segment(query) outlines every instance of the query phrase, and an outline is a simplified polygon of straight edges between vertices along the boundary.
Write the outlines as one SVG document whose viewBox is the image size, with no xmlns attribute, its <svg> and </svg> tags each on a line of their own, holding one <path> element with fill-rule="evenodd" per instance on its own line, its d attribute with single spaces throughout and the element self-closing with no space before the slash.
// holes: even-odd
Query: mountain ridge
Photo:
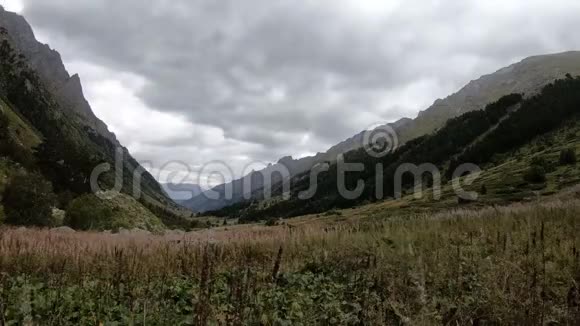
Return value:
<svg viewBox="0 0 580 326">
<path fill-rule="evenodd" d="M 472 80 L 456 92 L 442 99 L 438 99 L 428 108 L 419 112 L 417 116 L 409 126 L 400 132 L 399 138 L 403 142 L 430 133 L 443 126 L 445 122 L 449 119 L 470 111 L 483 109 L 488 104 L 509 93 L 518 93 L 530 96 L 536 93 L 545 85 L 559 78 L 564 78 L 566 73 L 580 74 L 580 51 L 566 51 L 557 53 L 530 56 L 508 66 L 499 69 L 492 73 L 483 75 L 477 79 Z"/>
<path fill-rule="evenodd" d="M 492 73 L 483 75 L 477 79 L 471 81 L 457 91 L 443 99 L 438 99 L 428 108 L 419 112 L 415 119 L 403 118 L 396 122 L 390 124 L 397 136 L 399 146 L 415 138 L 432 133 L 442 127 L 450 119 L 472 111 L 484 109 L 487 104 L 493 102 L 506 95 L 513 93 L 518 93 L 530 96 L 538 92 L 543 86 L 560 78 L 564 78 L 566 73 L 580 74 L 580 51 L 568 51 L 566 52 L 533 56 L 499 69 Z M 327 152 L 296 160 L 289 156 L 280 159 L 293 176 L 309 170 L 319 163 L 336 160 L 336 156 L 363 147 L 364 134 L 368 131 L 363 131 L 331 147 Z M 202 194 L 182 204 L 187 208 L 197 212 L 211 211 L 240 202 L 243 196 L 239 195 L 231 200 L 209 200 L 207 195 Z M 218 186 L 212 189 L 221 194 L 227 186 L 232 185 L 234 189 L 242 189 L 238 184 L 250 179 L 247 175 L 233 182 Z M 258 172 L 266 175 L 270 174 L 273 169 L 270 167 Z M 253 191 L 258 190 L 268 185 L 258 184 Z"/>
<path fill-rule="evenodd" d="M 331 147 L 324 153 L 317 153 L 316 155 L 295 159 L 291 156 L 286 156 L 279 159 L 276 164 L 272 164 L 259 171 L 255 171 L 240 178 L 227 183 L 219 185 L 188 200 L 180 203 L 183 206 L 197 213 L 215 210 L 237 203 L 252 196 L 253 193 L 270 185 L 276 184 L 281 181 L 277 172 L 281 170 L 289 171 L 291 177 L 309 170 L 315 166 L 322 163 L 336 161 L 339 155 L 363 146 L 364 136 L 367 131 L 363 131 L 358 134 L 351 137 Z M 400 128 L 404 128 L 411 119 L 403 118 L 389 125 L 395 129 Z M 228 188 L 233 189 L 233 195 L 231 199 L 226 199 L 225 193 Z M 250 193 L 244 192 L 243 183 L 251 183 Z M 212 199 L 213 195 L 209 192 L 214 192 L 219 194 L 220 199 Z M 263 182 L 267 176 L 272 176 L 272 182 Z"/>
</svg>

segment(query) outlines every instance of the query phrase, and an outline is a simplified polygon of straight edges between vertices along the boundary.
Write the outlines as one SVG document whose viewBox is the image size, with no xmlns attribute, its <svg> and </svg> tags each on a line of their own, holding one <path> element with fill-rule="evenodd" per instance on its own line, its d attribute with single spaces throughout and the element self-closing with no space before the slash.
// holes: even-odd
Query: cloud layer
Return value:
<svg viewBox="0 0 580 326">
<path fill-rule="evenodd" d="M 578 0 L 555 0 L 548 3 L 539 0 L 501 1 L 425 1 L 419 6 L 404 1 L 360 0 L 282 0 L 278 1 L 264 0 L 113 0 L 91 1 L 59 0 L 21 0 L 24 14 L 42 39 L 60 51 L 71 71 L 80 73 L 87 95 L 97 114 L 107 122 L 139 160 L 152 162 L 155 170 L 169 160 L 183 160 L 196 169 L 211 160 L 228 161 L 238 173 L 246 163 L 257 160 L 271 162 L 286 154 L 298 156 L 321 151 L 378 121 L 392 121 L 404 116 L 414 116 L 437 98 L 448 95 L 469 81 L 527 56 L 580 48 L 580 40 L 573 34 L 580 28 Z"/>
</svg>

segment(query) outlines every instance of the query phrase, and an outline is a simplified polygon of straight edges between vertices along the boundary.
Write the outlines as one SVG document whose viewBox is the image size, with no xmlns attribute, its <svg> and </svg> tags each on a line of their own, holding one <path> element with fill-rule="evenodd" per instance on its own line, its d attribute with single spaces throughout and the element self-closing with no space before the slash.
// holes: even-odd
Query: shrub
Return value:
<svg viewBox="0 0 580 326">
<path fill-rule="evenodd" d="M 541 156 L 535 156 L 531 161 L 531 165 L 536 166 L 543 168 L 545 172 L 550 173 L 548 172 L 553 172 L 555 169 L 554 165 L 549 162 L 545 157 Z"/>
<path fill-rule="evenodd" d="M 341 211 L 333 210 L 335 209 L 331 210 L 330 210 L 324 213 L 323 216 L 328 216 L 326 217 L 335 216 L 342 216 L 342 212 Z"/>
<path fill-rule="evenodd" d="M 25 148 L 15 140 L 11 135 L 9 129 L 10 124 L 8 119 L 6 115 L 0 111 L 0 155 L 6 156 L 21 164 L 26 167 L 32 167 L 34 162 L 34 157 L 31 151 Z"/>
<path fill-rule="evenodd" d="M 266 221 L 265 226 L 277 226 L 278 224 L 278 219 L 274 218 L 271 218 Z"/>
<path fill-rule="evenodd" d="M 74 200 L 75 196 L 75 194 L 70 191 L 66 190 L 62 192 L 57 194 L 57 207 L 60 209 L 66 210 L 66 209 L 70 203 Z"/>
<path fill-rule="evenodd" d="M 8 119 L 5 114 L 0 111 L 0 154 L 8 156 L 12 151 L 13 146 L 12 141 L 9 130 L 9 123 Z"/>
<path fill-rule="evenodd" d="M 561 165 L 571 165 L 576 164 L 577 160 L 575 149 L 571 148 L 567 148 L 569 149 L 565 149 L 560 152 L 560 157 L 559 161 Z"/>
<path fill-rule="evenodd" d="M 457 201 L 459 205 L 464 205 L 474 203 L 478 201 L 478 197 L 476 196 L 466 196 L 468 195 L 460 197 L 460 196 L 457 197 Z"/>
<path fill-rule="evenodd" d="M 480 193 L 482 195 L 486 195 L 488 191 L 486 185 L 484 184 L 482 184 L 480 190 L 479 194 Z"/>
<path fill-rule="evenodd" d="M 190 231 L 198 229 L 202 229 L 207 227 L 207 224 L 200 222 L 202 221 L 196 220 L 192 220 L 190 221 L 189 221 L 187 226 L 185 229 L 185 231 Z"/>
<path fill-rule="evenodd" d="M 524 175 L 524 180 L 531 183 L 542 183 L 546 181 L 546 172 L 544 168 L 538 165 L 532 165 Z"/>
<path fill-rule="evenodd" d="M 101 199 L 92 194 L 85 194 L 71 201 L 67 208 L 64 223 L 71 228 L 79 230 L 101 230 L 108 229 L 112 222 L 114 213 L 112 209 L 104 204 Z"/>
<path fill-rule="evenodd" d="M 0 108 L 0 141 L 9 137 L 9 130 L 8 132 L 9 122 L 8 118 L 1 110 Z"/>
<path fill-rule="evenodd" d="M 44 227 L 53 225 L 52 216 L 52 206 L 55 200 L 55 196 L 53 192 L 51 183 L 45 180 L 41 175 L 34 173 L 29 174 L 25 173 L 19 173 L 12 177 L 6 187 L 2 201 L 4 206 L 6 217 L 6 223 L 15 225 L 34 226 L 39 226 Z"/>
</svg>

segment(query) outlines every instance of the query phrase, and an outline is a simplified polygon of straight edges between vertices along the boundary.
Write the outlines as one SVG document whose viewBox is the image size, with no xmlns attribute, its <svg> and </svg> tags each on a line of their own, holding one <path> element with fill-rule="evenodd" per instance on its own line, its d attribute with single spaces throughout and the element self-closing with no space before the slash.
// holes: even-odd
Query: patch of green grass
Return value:
<svg viewBox="0 0 580 326">
<path fill-rule="evenodd" d="M 0 98 L 0 109 L 2 113 L 6 115 L 11 123 L 10 128 L 13 135 L 18 141 L 22 145 L 29 150 L 39 145 L 42 141 L 40 134 L 36 131 L 18 114 L 5 102 Z"/>
<path fill-rule="evenodd" d="M 112 194 L 111 192 L 112 198 L 100 200 L 100 202 L 112 212 L 110 229 L 117 230 L 121 228 L 128 229 L 137 228 L 153 232 L 160 232 L 165 228 L 160 219 L 152 213 L 134 198 L 125 194 L 120 193 Z"/>
</svg>

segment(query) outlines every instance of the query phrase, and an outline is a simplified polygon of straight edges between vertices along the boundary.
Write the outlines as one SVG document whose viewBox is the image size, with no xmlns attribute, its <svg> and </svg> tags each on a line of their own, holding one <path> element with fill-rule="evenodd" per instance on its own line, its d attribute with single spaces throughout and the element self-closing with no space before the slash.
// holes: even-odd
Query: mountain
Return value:
<svg viewBox="0 0 580 326">
<path fill-rule="evenodd" d="M 176 184 L 172 183 L 164 183 L 160 185 L 171 199 L 178 203 L 189 200 L 202 193 L 203 191 L 199 185 L 187 183 Z"/>
<path fill-rule="evenodd" d="M 0 8 L 0 107 L 1 119 L 6 126 L 2 141 L 0 156 L 5 163 L 5 172 L 25 170 L 29 173 L 40 173 L 50 182 L 55 193 L 61 200 L 61 208 L 78 196 L 91 192 L 91 175 L 97 166 L 107 164 L 114 169 L 103 173 L 97 181 L 103 190 L 113 189 L 119 177 L 121 192 L 139 199 L 138 203 L 156 211 L 165 223 L 173 225 L 187 222 L 171 212 L 177 207 L 153 177 L 137 162 L 108 129 L 105 123 L 96 117 L 84 96 L 80 78 L 67 72 L 58 52 L 36 40 L 33 30 L 23 17 Z"/>
<path fill-rule="evenodd" d="M 108 129 L 105 123 L 95 116 L 89 104 L 86 100 L 83 94 L 80 78 L 77 74 L 70 76 L 66 69 L 58 52 L 50 48 L 47 44 L 43 44 L 37 41 L 31 27 L 27 22 L 24 17 L 14 13 L 6 11 L 0 6 L 0 25 L 8 31 L 13 45 L 19 52 L 27 58 L 27 62 L 36 73 L 46 88 L 52 95 L 62 109 L 67 111 L 71 114 L 77 116 L 82 123 L 90 127 L 103 136 L 109 138 L 116 146 L 120 145 L 115 136 Z"/>
<path fill-rule="evenodd" d="M 457 92 L 444 99 L 437 99 L 433 105 L 423 111 L 414 119 L 404 118 L 389 125 L 397 133 L 399 146 L 411 140 L 438 130 L 450 119 L 475 110 L 482 110 L 487 104 L 495 101 L 507 94 L 516 93 L 530 96 L 538 92 L 542 87 L 559 78 L 563 78 L 568 73 L 575 75 L 580 74 L 580 52 L 575 51 L 556 54 L 531 57 L 470 82 Z M 256 173 L 260 175 L 270 175 L 281 166 L 273 166 L 227 184 L 217 186 L 211 190 L 220 194 L 220 199 L 212 200 L 207 194 L 202 194 L 184 203 L 184 206 L 196 212 L 202 212 L 216 210 L 241 202 L 244 198 L 251 198 L 253 193 L 271 185 L 261 182 L 264 177 L 256 177 Z M 326 162 L 334 162 L 337 156 L 362 147 L 365 134 L 370 131 L 364 131 L 332 147 L 326 153 L 319 153 L 315 156 L 295 160 L 291 157 L 282 158 L 278 163 L 284 165 L 290 172 L 292 178 L 311 169 L 318 164 Z M 249 180 L 253 180 L 251 194 L 245 194 L 242 185 Z M 224 199 L 225 190 L 229 188 L 233 189 L 233 195 L 231 199 Z M 272 184 L 281 181 L 276 178 Z"/>
<path fill-rule="evenodd" d="M 253 172 L 241 178 L 228 183 L 217 186 L 188 200 L 180 203 L 185 207 L 195 212 L 203 212 L 217 210 L 227 206 L 235 204 L 252 197 L 255 192 L 263 189 L 279 182 L 283 179 L 288 179 L 311 169 L 316 165 L 327 162 L 333 162 L 337 160 L 337 156 L 352 150 L 363 146 L 364 138 L 364 134 L 368 131 L 364 131 L 332 147 L 324 153 L 318 153 L 314 156 L 310 156 L 299 159 L 295 159 L 291 156 L 287 156 L 282 158 L 275 164 L 269 166 L 262 170 Z M 404 118 L 389 125 L 396 130 L 405 127 L 412 120 Z M 284 177 L 277 172 L 283 170 L 289 171 L 289 176 Z M 209 193 L 215 193 L 219 194 L 218 199 L 212 199 L 216 196 Z M 250 189 L 244 189 L 244 185 L 251 185 Z M 231 197 L 225 195 L 231 191 Z M 269 176 L 272 180 L 267 180 Z"/>
<path fill-rule="evenodd" d="M 442 127 L 448 119 L 459 116 L 470 111 L 483 109 L 487 104 L 495 101 L 506 94 L 517 93 L 529 96 L 537 93 L 546 85 L 557 79 L 562 78 L 568 73 L 574 76 L 580 74 L 580 51 L 571 51 L 560 53 L 530 57 L 488 75 L 483 76 L 476 80 L 470 82 L 460 90 L 444 99 L 437 99 L 432 106 L 423 111 L 403 129 L 397 131 L 401 143 L 432 132 Z"/>
<path fill-rule="evenodd" d="M 534 95 L 508 94 L 485 106 L 485 110 L 473 110 L 447 121 L 443 127 L 430 134 L 419 137 L 407 142 L 396 150 L 382 157 L 370 156 L 364 148 L 345 153 L 345 162 L 364 164 L 363 169 L 346 173 L 343 177 L 344 183 L 338 182 L 340 173 L 339 164 L 332 163 L 327 171 L 314 175 L 307 172 L 292 178 L 289 198 L 282 198 L 282 184 L 273 185 L 273 198 L 254 197 L 250 200 L 208 214 L 224 217 L 234 217 L 244 221 L 254 221 L 279 217 L 283 218 L 327 212 L 337 208 L 346 208 L 376 201 L 390 201 L 419 210 L 435 206 L 448 208 L 458 204 L 476 202 L 479 194 L 486 198 L 480 204 L 499 204 L 532 199 L 544 194 L 548 195 L 565 188 L 580 183 L 580 176 L 576 156 L 580 146 L 580 78 L 566 73 L 564 77 L 540 88 Z M 483 177 L 474 179 L 477 183 L 465 185 L 477 195 L 461 196 L 455 182 L 465 175 L 458 167 L 475 167 L 482 169 Z M 344 191 L 357 189 L 361 180 L 365 187 L 359 193 L 351 197 L 345 196 Z M 421 191 L 431 194 L 435 199 L 412 198 Z M 415 171 L 411 169 L 402 174 L 400 168 L 410 165 L 426 169 Z M 313 183 L 318 187 L 308 199 L 303 196 Z M 419 192 L 416 188 L 419 181 Z"/>
</svg>

